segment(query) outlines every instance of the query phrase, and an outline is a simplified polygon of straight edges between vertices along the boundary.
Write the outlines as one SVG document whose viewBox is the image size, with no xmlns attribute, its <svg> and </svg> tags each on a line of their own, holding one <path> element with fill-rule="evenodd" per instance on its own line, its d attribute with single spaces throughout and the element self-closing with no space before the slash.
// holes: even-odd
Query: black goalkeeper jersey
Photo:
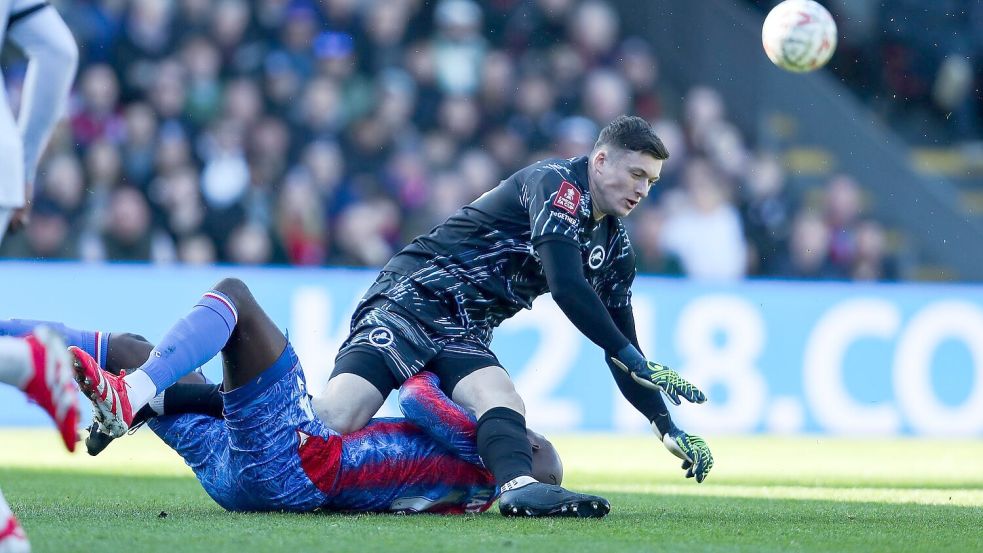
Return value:
<svg viewBox="0 0 983 553">
<path fill-rule="evenodd" d="M 611 309 L 629 305 L 631 284 L 635 274 L 634 254 L 622 223 L 617 217 L 607 216 L 597 222 L 592 215 L 592 202 L 587 182 L 587 157 L 541 161 L 519 171 L 462 209 L 427 234 L 419 237 L 392 258 L 383 270 L 403 276 L 381 294 L 411 312 L 415 317 L 441 334 L 452 335 L 469 334 L 489 343 L 494 328 L 523 308 L 530 308 L 534 299 L 549 290 L 542 266 L 533 247 L 550 240 L 567 240 L 579 246 L 585 276 L 604 304 Z"/>
</svg>

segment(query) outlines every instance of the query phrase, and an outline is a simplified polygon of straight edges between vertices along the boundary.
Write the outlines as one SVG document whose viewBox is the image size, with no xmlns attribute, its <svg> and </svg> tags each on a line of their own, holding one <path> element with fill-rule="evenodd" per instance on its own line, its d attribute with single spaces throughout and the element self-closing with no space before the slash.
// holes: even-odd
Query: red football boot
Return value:
<svg viewBox="0 0 983 553">
<path fill-rule="evenodd" d="M 71 359 L 60 336 L 49 328 L 40 326 L 32 334 L 25 337 L 25 341 L 29 344 L 34 372 L 24 391 L 29 398 L 46 410 L 55 422 L 68 450 L 73 452 L 78 438 L 77 431 L 79 416 L 78 393 L 72 382 L 72 374 Z"/>
<path fill-rule="evenodd" d="M 75 379 L 83 393 L 90 399 L 94 408 L 94 419 L 101 425 L 103 432 L 115 438 L 125 435 L 133 420 L 133 413 L 128 397 L 127 387 L 124 381 L 125 371 L 117 376 L 100 368 L 97 362 L 84 351 L 72 345 L 68 350 L 72 354 Z"/>
</svg>

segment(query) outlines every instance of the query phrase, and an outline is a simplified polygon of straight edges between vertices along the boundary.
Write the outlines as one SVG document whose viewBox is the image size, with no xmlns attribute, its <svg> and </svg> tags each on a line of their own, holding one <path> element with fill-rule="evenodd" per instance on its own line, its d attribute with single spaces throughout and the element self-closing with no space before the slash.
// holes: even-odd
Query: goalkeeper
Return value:
<svg viewBox="0 0 983 553">
<path fill-rule="evenodd" d="M 341 432 L 357 431 L 374 415 L 390 392 L 420 369 L 438 374 L 444 393 L 478 417 L 477 441 L 480 455 L 503 491 L 499 510 L 506 516 L 564 516 L 577 506 L 579 512 L 600 504 L 591 516 L 602 517 L 607 513 L 607 501 L 535 481 L 531 472 L 524 403 L 491 347 L 492 332 L 500 323 L 532 305 L 535 298 L 549 291 L 567 319 L 586 337 L 602 349 L 621 393 L 651 422 L 667 448 L 683 460 L 687 475 L 703 482 L 714 463 L 704 440 L 674 426 L 661 394 L 677 405 L 683 399 L 697 404 L 706 401 L 703 393 L 669 368 L 648 361 L 637 346 L 630 291 L 635 274 L 635 255 L 621 220 L 639 205 L 659 178 L 668 151 L 646 120 L 624 115 L 606 125 L 588 156 L 540 161 L 517 172 L 396 254 L 386 265 L 352 316 L 351 333 L 336 357 L 335 369 L 324 391 L 315 397 L 314 407 L 328 426 Z"/>
</svg>

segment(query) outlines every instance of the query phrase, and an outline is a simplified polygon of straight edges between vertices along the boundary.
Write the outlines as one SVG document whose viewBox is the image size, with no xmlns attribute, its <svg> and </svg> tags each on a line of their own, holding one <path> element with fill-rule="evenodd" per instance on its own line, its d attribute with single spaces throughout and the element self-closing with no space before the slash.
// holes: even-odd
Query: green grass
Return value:
<svg viewBox="0 0 983 553">
<path fill-rule="evenodd" d="M 553 438 L 566 462 L 566 483 L 573 488 L 605 494 L 614 506 L 611 515 L 602 521 L 504 519 L 493 512 L 477 516 L 453 516 L 232 514 L 223 511 L 206 496 L 185 466 L 148 431 L 117 441 L 99 458 L 59 451 L 56 435 L 49 431 L 4 431 L 0 433 L 0 486 L 26 527 L 36 551 L 245 552 L 256 551 L 485 551 L 748 551 L 905 551 L 983 551 L 983 443 L 964 441 L 872 441 L 818 438 L 720 438 L 709 440 L 717 459 L 713 474 L 703 485 L 683 478 L 674 459 L 650 436 L 583 435 Z"/>
</svg>

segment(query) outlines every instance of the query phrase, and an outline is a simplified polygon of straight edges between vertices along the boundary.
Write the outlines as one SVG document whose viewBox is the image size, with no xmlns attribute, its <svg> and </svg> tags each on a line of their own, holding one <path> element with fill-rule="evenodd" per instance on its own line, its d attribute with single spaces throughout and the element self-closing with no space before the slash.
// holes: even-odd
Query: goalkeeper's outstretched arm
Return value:
<svg viewBox="0 0 983 553">
<path fill-rule="evenodd" d="M 625 398 L 647 418 L 667 449 L 683 461 L 682 466 L 687 478 L 695 478 L 699 483 L 705 479 L 713 466 L 713 457 L 707 444 L 701 437 L 687 433 L 677 428 L 672 421 L 661 393 L 652 393 L 651 389 L 642 385 L 620 365 L 617 359 L 607 356 L 608 365 L 616 382 Z M 641 352 L 636 333 L 632 308 L 630 304 L 624 307 L 609 310 L 610 315 L 622 333 L 629 338 L 633 347 Z M 664 370 L 674 372 L 669 369 Z"/>
<path fill-rule="evenodd" d="M 665 402 L 662 395 L 642 386 L 637 382 L 626 372 L 614 363 L 611 356 L 606 356 L 606 361 L 614 379 L 622 394 L 653 426 L 660 436 L 664 435 L 675 428 Z M 633 312 L 630 304 L 625 307 L 607 310 L 621 332 L 630 340 L 631 344 L 641 353 L 636 331 Z"/>
</svg>

